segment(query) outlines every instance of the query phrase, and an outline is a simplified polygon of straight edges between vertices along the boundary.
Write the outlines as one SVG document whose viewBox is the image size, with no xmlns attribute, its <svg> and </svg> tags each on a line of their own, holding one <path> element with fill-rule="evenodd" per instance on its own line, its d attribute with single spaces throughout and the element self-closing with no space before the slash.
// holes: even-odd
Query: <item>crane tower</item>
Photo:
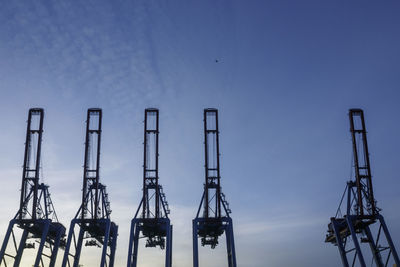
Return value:
<svg viewBox="0 0 400 267">
<path fill-rule="evenodd" d="M 152 108 L 145 109 L 144 126 L 144 153 L 143 176 L 143 195 L 137 211 L 131 222 L 130 242 L 129 240 L 127 267 L 136 267 L 137 265 L 139 238 L 146 238 L 146 247 L 158 247 L 166 250 L 165 257 L 165 267 L 171 267 L 172 263 L 172 226 L 168 217 L 170 212 L 165 194 L 162 187 L 159 183 L 159 175 L 158 164 L 159 148 L 158 144 L 159 138 L 159 110 Z"/>
<path fill-rule="evenodd" d="M 118 232 L 118 226 L 110 219 L 111 211 L 110 204 L 106 190 L 106 186 L 100 183 L 100 150 L 102 127 L 102 110 L 98 108 L 90 108 L 87 113 L 85 150 L 83 180 L 82 201 L 80 208 L 71 222 L 65 251 L 63 260 L 62 267 L 79 267 L 81 253 L 84 239 L 86 241 L 84 246 L 101 248 L 100 267 L 113 267 L 114 263 Z M 75 233 L 75 226 L 79 226 L 78 234 Z"/>
<path fill-rule="evenodd" d="M 33 108 L 29 110 L 28 117 L 24 157 L 20 203 L 19 209 L 15 217 L 11 220 L 0 251 L 0 266 L 11 266 L 12 261 L 14 267 L 20 266 L 24 251 L 27 249 L 34 249 L 38 242 L 39 246 L 36 250 L 36 256 L 32 266 L 36 267 L 53 266 L 55 265 L 59 247 L 65 246 L 65 227 L 59 222 L 48 190 L 49 186 L 40 182 L 41 174 L 41 150 L 43 129 L 44 111 L 42 108 Z M 23 231 L 21 236 L 17 235 L 16 227 Z M 19 236 L 19 242 L 17 242 Z"/>
<path fill-rule="evenodd" d="M 236 259 L 232 219 L 230 216 L 231 211 L 223 193 L 221 189 L 219 139 L 218 116 L 218 110 L 209 108 L 204 110 L 204 129 L 205 161 L 205 176 L 204 191 L 196 217 L 193 221 L 193 267 L 199 267 L 198 252 L 198 238 L 201 238 L 201 246 L 209 246 L 213 249 L 217 246 L 219 237 L 225 233 L 226 237 L 228 265 L 230 267 L 236 267 Z M 202 215 L 200 212 L 203 206 Z"/>
<path fill-rule="evenodd" d="M 392 266 L 393 263 L 400 267 L 399 258 L 384 218 L 380 213 L 380 209 L 377 206 L 373 191 L 372 178 L 365 123 L 363 110 L 359 109 L 349 109 L 350 130 L 352 139 L 354 171 L 355 177 L 348 182 L 336 215 L 330 219 L 328 226 L 328 232 L 326 236 L 325 242 L 331 243 L 338 247 L 342 263 L 344 267 L 355 266 L 365 267 L 374 265 L 380 267 Z M 341 207 L 344 206 L 343 212 Z M 368 261 L 368 256 L 371 261 Z"/>
</svg>

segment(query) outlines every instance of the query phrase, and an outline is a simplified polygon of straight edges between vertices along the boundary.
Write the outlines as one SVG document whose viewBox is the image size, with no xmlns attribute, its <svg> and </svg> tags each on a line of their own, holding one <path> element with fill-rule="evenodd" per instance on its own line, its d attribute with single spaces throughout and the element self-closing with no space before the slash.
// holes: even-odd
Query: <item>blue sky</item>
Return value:
<svg viewBox="0 0 400 267">
<path fill-rule="evenodd" d="M 399 180 L 397 167 L 399 163 L 400 67 L 400 3 L 396 1 L 273 1 L 209 0 L 63 1 L 1 1 L 0 6 L 0 106 L 2 131 L 0 137 L 0 200 L 7 205 L 1 205 L 0 236 L 2 241 L 8 222 L 17 210 L 27 113 L 30 107 L 45 107 L 45 130 L 43 144 L 43 180 L 49 184 L 52 198 L 61 221 L 67 226 L 79 207 L 84 145 L 84 122 L 87 107 L 102 107 L 104 112 L 101 169 L 101 179 L 108 187 L 113 212 L 112 217 L 119 225 L 120 232 L 116 266 L 125 266 L 130 222 L 140 201 L 142 172 L 143 111 L 147 106 L 160 108 L 160 175 L 171 209 L 171 217 L 175 226 L 174 247 L 174 267 L 191 266 L 191 221 L 197 210 L 201 195 L 204 176 L 203 155 L 202 109 L 215 106 L 220 112 L 221 166 L 222 184 L 233 211 L 238 264 L 245 267 L 314 266 L 340 266 L 340 260 L 337 248 L 323 242 L 330 217 L 334 215 L 351 168 L 351 143 L 347 115 L 348 108 L 359 107 L 365 109 L 375 194 L 397 245 L 400 250 Z M 225 266 L 224 246 L 211 253 L 202 249 L 201 263 L 208 267 Z M 158 250 L 141 249 L 143 267 L 157 266 L 162 256 Z"/>
</svg>

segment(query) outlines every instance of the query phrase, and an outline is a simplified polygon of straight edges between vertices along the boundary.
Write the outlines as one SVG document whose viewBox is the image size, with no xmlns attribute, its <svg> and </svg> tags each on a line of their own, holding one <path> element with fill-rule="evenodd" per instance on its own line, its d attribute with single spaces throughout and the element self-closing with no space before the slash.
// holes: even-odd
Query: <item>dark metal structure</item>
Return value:
<svg viewBox="0 0 400 267">
<path fill-rule="evenodd" d="M 146 247 L 159 247 L 166 250 L 165 267 L 171 267 L 172 263 L 172 226 L 168 217 L 170 212 L 162 186 L 159 183 L 158 164 L 159 148 L 158 144 L 159 138 L 159 110 L 152 108 L 145 109 L 144 128 L 144 153 L 143 176 L 143 196 L 136 213 L 131 222 L 131 227 L 127 265 L 129 267 L 136 267 L 137 265 L 139 238 L 146 238 Z"/>
<path fill-rule="evenodd" d="M 233 228 L 232 218 L 230 216 L 231 211 L 224 195 L 221 190 L 220 175 L 219 146 L 218 109 L 204 109 L 204 129 L 205 161 L 205 178 L 204 191 L 196 217 L 193 221 L 193 267 L 199 267 L 198 252 L 198 238 L 200 237 L 202 246 L 209 245 L 213 250 L 218 244 L 218 238 L 225 233 L 226 237 L 228 264 L 229 267 L 236 267 L 236 259 Z M 201 216 L 200 213 L 203 206 L 203 212 Z"/>
<path fill-rule="evenodd" d="M 380 209 L 377 207 L 373 192 L 372 179 L 365 124 L 363 111 L 360 109 L 350 109 L 349 113 L 350 125 L 350 130 L 352 138 L 353 150 L 353 156 L 355 177 L 348 182 L 336 215 L 332 217 L 328 227 L 328 232 L 325 241 L 333 244 L 338 247 L 343 265 L 344 267 L 353 266 L 360 266 L 365 267 L 373 264 L 379 267 L 390 266 L 394 263 L 398 266 L 400 266 L 399 258 L 384 219 L 380 213 Z M 345 212 L 343 215 L 341 209 L 342 204 L 346 207 Z M 370 255 L 371 262 L 367 262 L 366 254 Z M 343 203 L 344 198 L 348 201 Z M 368 245 L 364 248 L 362 244 Z M 369 249 L 372 253 L 367 253 Z"/>
<path fill-rule="evenodd" d="M 80 257 L 84 240 L 86 240 L 85 246 L 96 246 L 102 248 L 100 267 L 110 266 L 114 266 L 114 262 L 118 231 L 118 227 L 110 218 L 111 211 L 110 204 L 106 190 L 106 186 L 99 182 L 100 178 L 99 170 L 100 168 L 100 150 L 102 126 L 102 110 L 97 108 L 88 109 L 87 113 L 85 151 L 83 180 L 82 203 L 75 217 L 71 222 L 62 265 L 64 267 L 68 266 L 79 267 Z M 75 226 L 79 226 L 79 231 L 77 236 L 75 232 Z"/>
<path fill-rule="evenodd" d="M 55 265 L 59 247 L 64 245 L 65 227 L 59 222 L 48 190 L 49 186 L 40 182 L 41 172 L 41 148 L 43 129 L 44 110 L 40 108 L 33 108 L 29 110 L 27 128 L 23 169 L 20 203 L 20 207 L 15 217 L 11 220 L 0 251 L 0 266 L 12 266 L 16 267 L 20 266 L 23 253 L 25 249 L 34 249 L 38 242 L 38 245 L 35 261 L 32 266 L 49 266 L 51 267 Z M 23 231 L 20 237 L 16 232 L 16 227 Z M 13 239 L 10 243 L 10 237 Z"/>
</svg>

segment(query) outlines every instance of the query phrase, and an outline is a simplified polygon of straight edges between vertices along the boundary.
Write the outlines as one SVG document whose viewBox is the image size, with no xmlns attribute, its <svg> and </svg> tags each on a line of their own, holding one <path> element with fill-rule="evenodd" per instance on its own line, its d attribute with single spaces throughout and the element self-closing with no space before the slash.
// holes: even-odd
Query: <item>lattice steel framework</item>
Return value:
<svg viewBox="0 0 400 267">
<path fill-rule="evenodd" d="M 41 149 L 43 129 L 44 110 L 40 108 L 33 108 L 29 110 L 28 117 L 23 169 L 20 203 L 20 207 L 15 217 L 11 220 L 0 251 L 0 266 L 11 266 L 11 261 L 14 267 L 20 266 L 23 253 L 25 249 L 35 249 L 36 242 L 39 244 L 33 266 L 49 266 L 51 267 L 55 265 L 59 247 L 63 247 L 65 243 L 65 227 L 59 222 L 48 190 L 49 186 L 40 182 L 41 172 Z M 16 227 L 22 229 L 23 233 L 20 237 L 16 231 Z M 9 241 L 12 236 L 12 242 Z M 19 237 L 19 242 L 16 241 Z"/>
<path fill-rule="evenodd" d="M 172 226 L 168 217 L 170 212 L 162 186 L 159 184 L 158 165 L 159 148 L 158 144 L 159 138 L 159 110 L 152 108 L 145 109 L 144 128 L 144 153 L 143 176 L 143 196 L 136 213 L 131 223 L 131 227 L 127 265 L 129 267 L 136 267 L 137 265 L 139 238 L 146 238 L 146 247 L 159 247 L 162 249 L 166 248 L 165 266 L 170 267 L 172 264 Z"/>
<path fill-rule="evenodd" d="M 102 110 L 97 108 L 88 109 L 87 113 L 85 151 L 83 180 L 82 203 L 75 217 L 71 222 L 64 256 L 62 266 L 64 267 L 69 266 L 78 267 L 79 265 L 83 242 L 86 239 L 85 246 L 94 246 L 101 247 L 102 251 L 100 259 L 100 267 L 108 266 L 110 267 L 114 266 L 115 255 L 118 232 L 118 227 L 110 218 L 111 211 L 110 204 L 106 190 L 106 186 L 100 183 L 100 153 L 102 125 Z M 79 226 L 79 233 L 75 234 L 75 226 Z"/>
<path fill-rule="evenodd" d="M 328 227 L 328 232 L 325 241 L 333 244 L 338 247 L 343 265 L 344 267 L 353 266 L 360 266 L 365 267 L 374 264 L 379 267 L 390 266 L 394 263 L 400 266 L 399 258 L 384 219 L 377 207 L 373 192 L 372 179 L 365 123 L 363 111 L 360 109 L 350 109 L 349 113 L 350 125 L 350 131 L 352 136 L 354 169 L 355 179 L 348 182 L 336 215 L 332 217 Z M 343 215 L 341 209 L 342 205 L 345 205 L 345 212 Z M 369 244 L 365 249 L 361 244 Z M 369 254 L 371 263 L 367 262 Z M 347 196 L 347 200 L 344 204 L 343 201 Z M 371 253 L 367 253 L 369 249 Z"/>
<path fill-rule="evenodd" d="M 198 238 L 200 237 L 202 246 L 210 245 L 213 250 L 218 244 L 218 238 L 225 233 L 226 237 L 228 263 L 229 267 L 236 267 L 236 259 L 232 219 L 230 216 L 231 211 L 224 195 L 221 190 L 220 175 L 219 146 L 218 109 L 204 109 L 204 129 L 205 161 L 205 178 L 204 191 L 196 217 L 193 221 L 193 267 L 199 267 L 198 252 Z M 203 215 L 199 214 L 203 206 Z"/>
</svg>

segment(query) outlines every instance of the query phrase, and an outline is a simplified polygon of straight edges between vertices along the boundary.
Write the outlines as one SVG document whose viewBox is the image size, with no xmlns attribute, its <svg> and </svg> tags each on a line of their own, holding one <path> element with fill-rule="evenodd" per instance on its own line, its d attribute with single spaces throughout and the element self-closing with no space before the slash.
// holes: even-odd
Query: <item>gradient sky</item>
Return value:
<svg viewBox="0 0 400 267">
<path fill-rule="evenodd" d="M 214 0 L 192 1 L 185 0 L 85 1 L 20 1 L 0 1 L 0 149 L 0 242 L 4 236 L 8 222 L 17 213 L 27 114 L 29 107 L 44 107 L 45 114 L 42 162 L 44 182 L 49 184 L 53 201 L 61 221 L 68 227 L 80 204 L 84 145 L 84 126 L 87 107 L 101 107 L 103 111 L 101 181 L 107 185 L 113 211 L 112 219 L 120 225 L 116 266 L 125 266 L 130 222 L 140 201 L 142 176 L 143 111 L 147 106 L 160 108 L 160 178 L 170 203 L 172 223 L 175 227 L 173 259 L 175 267 L 191 266 L 191 223 L 200 201 L 204 177 L 202 117 L 203 107 L 219 108 L 222 186 L 233 211 L 238 266 L 244 267 L 315 266 L 341 266 L 338 248 L 324 242 L 329 218 L 334 215 L 351 169 L 351 144 L 347 114 L 348 108 L 359 107 L 365 110 L 375 195 L 396 244 L 400 250 L 399 180 L 400 82 L 400 1 L 298 1 Z M 201 250 L 201 264 L 208 267 L 227 266 L 223 241 L 220 248 L 213 251 Z M 156 249 L 140 249 L 141 267 L 161 266 L 162 254 Z"/>
</svg>

